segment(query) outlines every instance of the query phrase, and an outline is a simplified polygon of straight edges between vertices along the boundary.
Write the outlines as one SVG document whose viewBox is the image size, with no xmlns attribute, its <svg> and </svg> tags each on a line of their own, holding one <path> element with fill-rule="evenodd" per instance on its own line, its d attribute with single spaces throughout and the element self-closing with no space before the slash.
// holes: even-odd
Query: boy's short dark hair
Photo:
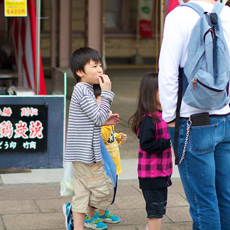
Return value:
<svg viewBox="0 0 230 230">
<path fill-rule="evenodd" d="M 79 70 L 84 72 L 85 71 L 84 68 L 86 64 L 90 62 L 90 60 L 92 60 L 96 62 L 96 63 L 101 62 L 101 57 L 99 53 L 95 50 L 89 47 L 83 47 L 74 51 L 72 55 L 70 60 L 70 64 L 73 75 L 78 83 L 82 79 L 75 73 Z"/>
</svg>

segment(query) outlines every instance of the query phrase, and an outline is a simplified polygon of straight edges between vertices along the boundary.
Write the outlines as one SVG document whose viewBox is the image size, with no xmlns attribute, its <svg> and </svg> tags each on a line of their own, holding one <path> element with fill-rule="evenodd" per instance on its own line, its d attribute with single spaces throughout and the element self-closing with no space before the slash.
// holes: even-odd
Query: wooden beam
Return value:
<svg viewBox="0 0 230 230">
<path fill-rule="evenodd" d="M 72 10 L 71 4 L 72 6 L 72 1 L 70 0 L 60 0 L 60 12 L 59 17 L 60 21 L 59 28 L 59 66 L 62 67 L 69 67 L 69 62 L 71 54 L 71 47 L 72 41 L 71 37 L 72 31 L 71 20 L 72 22 L 72 18 L 71 14 Z"/>
</svg>

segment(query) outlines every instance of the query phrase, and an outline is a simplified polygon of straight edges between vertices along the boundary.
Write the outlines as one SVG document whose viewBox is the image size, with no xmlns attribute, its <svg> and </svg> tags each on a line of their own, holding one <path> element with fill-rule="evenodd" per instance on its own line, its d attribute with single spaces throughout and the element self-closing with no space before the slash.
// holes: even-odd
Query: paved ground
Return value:
<svg viewBox="0 0 230 230">
<path fill-rule="evenodd" d="M 10 185 L 4 185 L 0 187 L 0 230 L 39 230 L 50 229 L 55 230 L 60 229 L 65 230 L 64 217 L 62 213 L 62 206 L 64 202 L 69 202 L 71 199 L 67 197 L 60 197 L 60 189 L 58 184 L 44 184 Z M 114 225 L 109 224 L 109 229 L 114 230 L 145 230 L 146 217 L 145 206 L 142 194 L 138 187 L 138 182 L 136 181 L 119 181 L 117 196 L 115 203 L 111 206 L 110 211 L 116 215 L 121 216 L 121 223 Z M 188 205 L 179 179 L 173 179 L 173 186 L 169 190 L 167 215 L 163 219 L 162 230 L 187 230 L 192 229 L 192 223 L 188 211 Z"/>
<path fill-rule="evenodd" d="M 24 173 L 4 174 L 0 175 L 0 230 L 41 230 L 50 229 L 54 230 L 61 229 L 65 230 L 64 217 L 62 213 L 62 206 L 64 202 L 68 202 L 72 199 L 68 197 L 61 197 L 59 183 L 62 175 L 63 169 L 32 169 L 31 173 Z M 112 107 L 113 111 L 119 113 L 121 118 L 119 123 L 115 128 L 117 132 L 121 131 L 128 134 L 128 140 L 121 148 L 121 156 L 123 172 L 119 177 L 118 191 L 115 203 L 111 206 L 110 210 L 116 215 L 120 216 L 122 220 L 121 223 L 114 225 L 109 225 L 109 229 L 114 230 L 145 230 L 146 216 L 144 200 L 138 185 L 136 169 L 137 163 L 137 158 L 138 140 L 127 125 L 128 120 L 135 110 L 137 93 L 141 77 L 147 72 L 152 71 L 148 69 L 131 69 L 129 70 L 110 70 L 106 71 L 113 83 L 113 90 L 116 95 Z M 177 169 L 177 167 L 174 167 L 173 179 L 173 185 L 169 189 L 168 205 L 167 214 L 163 219 L 162 230 L 188 230 L 192 229 L 192 222 L 189 213 L 189 207 L 184 194 Z M 70 97 L 72 88 L 74 84 L 74 80 L 70 77 L 68 80 L 68 103 Z M 51 83 L 50 79 L 46 79 L 47 89 L 48 93 L 51 93 Z"/>
</svg>

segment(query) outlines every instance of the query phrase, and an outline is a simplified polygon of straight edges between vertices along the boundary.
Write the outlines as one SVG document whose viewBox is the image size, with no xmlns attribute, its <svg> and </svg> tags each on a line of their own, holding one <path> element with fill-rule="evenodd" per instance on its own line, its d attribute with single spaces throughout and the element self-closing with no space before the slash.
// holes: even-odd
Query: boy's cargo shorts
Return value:
<svg viewBox="0 0 230 230">
<path fill-rule="evenodd" d="M 113 199 L 114 192 L 114 188 L 113 184 L 111 180 L 107 175 L 104 169 L 103 161 L 99 162 L 87 164 L 80 162 L 72 162 L 75 169 L 74 186 L 74 190 L 75 194 L 72 200 L 72 211 L 78 213 L 88 213 L 88 204 L 96 208 L 106 210 L 110 206 Z"/>
</svg>

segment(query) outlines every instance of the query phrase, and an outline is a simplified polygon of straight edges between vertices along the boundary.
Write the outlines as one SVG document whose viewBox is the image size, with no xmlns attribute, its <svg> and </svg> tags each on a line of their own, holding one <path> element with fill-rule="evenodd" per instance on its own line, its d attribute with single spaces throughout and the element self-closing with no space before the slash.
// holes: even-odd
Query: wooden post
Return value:
<svg viewBox="0 0 230 230">
<path fill-rule="evenodd" d="M 70 0 L 60 0 L 60 12 L 59 19 L 60 17 L 59 32 L 59 66 L 62 67 L 68 67 L 71 53 L 72 37 L 72 28 L 71 23 L 72 19 L 71 14 L 72 10 L 71 6 L 72 1 Z"/>
<path fill-rule="evenodd" d="M 160 10 L 161 14 L 161 18 L 160 29 L 161 27 L 160 32 L 161 30 L 160 37 L 160 44 L 162 43 L 163 35 L 163 31 L 165 18 L 167 14 L 167 0 L 161 0 L 161 6 Z"/>
<path fill-rule="evenodd" d="M 56 67 L 57 47 L 57 38 L 56 40 L 57 32 L 57 25 L 56 27 L 57 21 L 57 1 L 55 0 L 51 0 L 51 65 L 52 67 Z"/>
<path fill-rule="evenodd" d="M 40 23 L 41 17 L 40 19 L 41 13 L 41 0 L 36 0 L 36 11 L 37 15 L 36 13 L 37 21 L 37 31 L 36 36 L 37 34 L 36 43 L 36 94 L 39 95 L 40 83 Z"/>
<path fill-rule="evenodd" d="M 96 50 L 102 55 L 103 51 L 102 52 L 103 47 L 102 40 L 103 42 L 102 35 L 102 9 L 103 9 L 102 5 L 103 1 L 101 0 L 96 0 L 98 1 L 92 0 L 88 0 L 88 46 Z"/>
</svg>

